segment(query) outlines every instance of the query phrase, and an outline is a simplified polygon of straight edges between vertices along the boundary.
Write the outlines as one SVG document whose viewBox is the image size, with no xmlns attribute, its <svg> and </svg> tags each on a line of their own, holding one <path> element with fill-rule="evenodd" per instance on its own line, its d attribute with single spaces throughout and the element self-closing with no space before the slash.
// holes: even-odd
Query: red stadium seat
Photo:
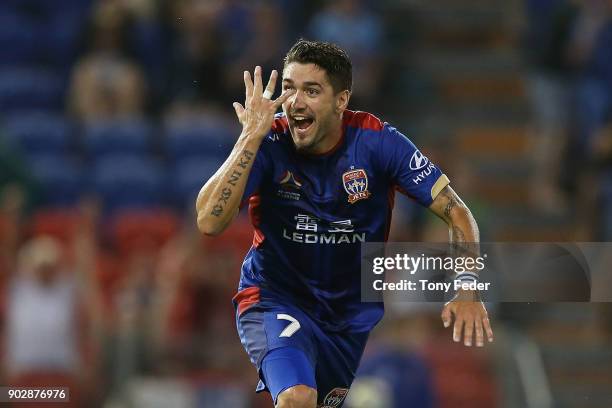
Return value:
<svg viewBox="0 0 612 408">
<path fill-rule="evenodd" d="M 180 225 L 178 217 L 172 212 L 168 210 L 128 210 L 119 213 L 113 217 L 110 223 L 110 236 L 115 248 L 122 254 L 126 254 L 138 249 L 158 249 L 177 233 Z"/>
<path fill-rule="evenodd" d="M 103 307 L 105 311 L 105 315 L 112 319 L 114 315 L 106 312 L 110 312 L 112 309 L 113 296 L 117 286 L 125 272 L 119 259 L 112 254 L 106 252 L 102 252 L 97 255 L 95 276 L 98 284 Z"/>
<path fill-rule="evenodd" d="M 221 235 L 214 237 L 203 236 L 203 244 L 205 247 L 215 251 L 227 251 L 231 252 L 242 259 L 250 247 L 253 240 L 253 228 L 247 217 L 243 217 L 241 216 L 234 220 L 230 226 Z"/>
<path fill-rule="evenodd" d="M 68 244 L 73 238 L 81 221 L 81 217 L 77 210 L 67 209 L 48 209 L 39 211 L 33 215 L 28 229 L 29 235 L 48 235 L 58 239 L 64 244 Z"/>
<path fill-rule="evenodd" d="M 0 214 L 0 243 L 2 243 L 6 241 L 8 237 L 8 236 L 11 232 L 10 224 L 10 220 L 4 214 Z"/>
<path fill-rule="evenodd" d="M 493 408 L 499 405 L 499 399 L 497 385 L 491 368 L 486 349 L 468 348 L 461 344 L 451 343 L 446 339 L 429 344 L 424 355 L 430 366 L 434 377 L 434 385 L 439 402 L 439 408 L 463 407 L 480 408 Z"/>
</svg>

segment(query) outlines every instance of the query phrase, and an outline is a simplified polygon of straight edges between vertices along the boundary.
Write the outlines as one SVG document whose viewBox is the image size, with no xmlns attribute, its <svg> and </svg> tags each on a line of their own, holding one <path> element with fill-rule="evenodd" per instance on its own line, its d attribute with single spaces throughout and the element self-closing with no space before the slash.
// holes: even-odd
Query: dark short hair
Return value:
<svg viewBox="0 0 612 408">
<path fill-rule="evenodd" d="M 305 64 L 312 63 L 325 70 L 335 93 L 345 90 L 351 91 L 352 87 L 352 64 L 347 53 L 335 44 L 317 41 L 310 41 L 303 39 L 299 39 L 291 48 L 286 55 L 284 61 L 284 67 L 291 63 L 295 62 Z"/>
</svg>

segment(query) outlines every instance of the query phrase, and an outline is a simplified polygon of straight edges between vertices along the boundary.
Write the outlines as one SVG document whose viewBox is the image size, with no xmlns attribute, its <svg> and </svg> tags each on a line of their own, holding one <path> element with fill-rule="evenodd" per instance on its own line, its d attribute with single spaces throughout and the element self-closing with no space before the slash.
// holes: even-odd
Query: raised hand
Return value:
<svg viewBox="0 0 612 408">
<path fill-rule="evenodd" d="M 242 134 L 244 135 L 263 139 L 270 130 L 275 113 L 285 100 L 286 100 L 296 91 L 291 89 L 284 92 L 275 100 L 270 99 L 274 92 L 278 75 L 277 71 L 273 69 L 264 92 L 263 90 L 262 75 L 262 70 L 260 66 L 257 66 L 254 71 L 254 76 L 253 81 L 249 71 L 244 71 L 245 95 L 245 101 L 244 106 L 236 101 L 233 104 L 237 117 L 243 128 Z"/>
</svg>

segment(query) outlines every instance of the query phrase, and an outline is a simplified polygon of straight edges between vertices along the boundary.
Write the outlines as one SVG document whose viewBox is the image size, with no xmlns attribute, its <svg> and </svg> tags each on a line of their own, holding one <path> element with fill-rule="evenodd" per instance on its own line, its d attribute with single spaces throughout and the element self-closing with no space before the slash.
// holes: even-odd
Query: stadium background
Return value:
<svg viewBox="0 0 612 408">
<path fill-rule="evenodd" d="M 239 132 L 230 102 L 243 100 L 242 71 L 261 64 L 266 72 L 280 67 L 283 54 L 298 37 L 335 41 L 349 51 L 355 67 L 354 96 L 349 107 L 373 112 L 398 127 L 444 169 L 479 221 L 483 241 L 609 241 L 612 237 L 612 2 L 604 0 L 545 0 L 327 1 L 285 0 L 263 1 L 219 0 L 3 0 L 0 4 L 0 259 L 1 385 L 71 385 L 74 406 L 137 407 L 268 407 L 269 396 L 252 394 L 256 376 L 237 338 L 230 300 L 236 287 L 242 256 L 252 237 L 247 218 L 242 217 L 219 239 L 202 238 L 195 229 L 193 199 L 202 183 L 218 168 Z M 481 350 L 452 344 L 450 332 L 441 328 L 437 308 L 389 304 L 385 321 L 372 336 L 350 403 L 350 407 L 612 407 L 612 313 L 608 303 L 494 304 L 490 306 L 497 342 Z M 446 226 L 402 197 L 397 201 L 392 234 L 393 240 L 446 240 Z"/>
</svg>

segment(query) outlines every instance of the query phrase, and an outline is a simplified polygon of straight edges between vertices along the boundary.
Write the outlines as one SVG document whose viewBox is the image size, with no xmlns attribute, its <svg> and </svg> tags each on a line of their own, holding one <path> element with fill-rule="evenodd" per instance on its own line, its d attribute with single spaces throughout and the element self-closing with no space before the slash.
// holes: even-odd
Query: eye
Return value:
<svg viewBox="0 0 612 408">
<path fill-rule="evenodd" d="M 309 88 L 305 91 L 307 95 L 311 96 L 315 96 L 319 94 L 319 91 L 317 89 L 313 88 Z"/>
<path fill-rule="evenodd" d="M 294 88 L 293 86 L 289 85 L 283 85 L 283 91 L 289 90 Z"/>
</svg>

